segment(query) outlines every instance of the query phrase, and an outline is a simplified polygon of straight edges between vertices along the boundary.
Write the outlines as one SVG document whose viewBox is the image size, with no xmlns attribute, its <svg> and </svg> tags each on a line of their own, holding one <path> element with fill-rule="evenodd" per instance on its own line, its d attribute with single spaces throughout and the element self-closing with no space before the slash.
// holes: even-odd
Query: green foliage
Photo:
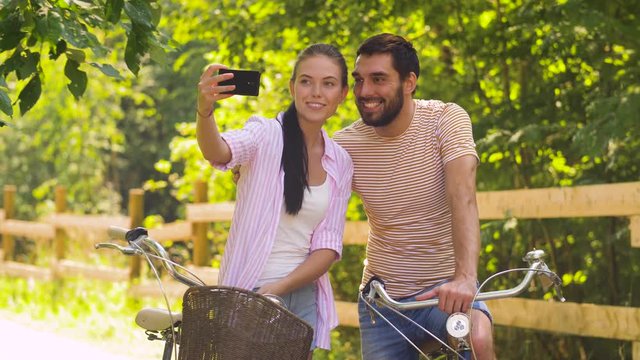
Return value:
<svg viewBox="0 0 640 360">
<path fill-rule="evenodd" d="M 61 64 L 50 63 L 40 64 L 47 75 L 47 86 L 43 88 L 43 95 L 47 101 L 38 102 L 18 125 L 0 134 L 0 171 L 3 175 L 0 179 L 0 184 L 14 184 L 18 187 L 16 216 L 27 219 L 50 213 L 53 209 L 53 190 L 58 184 L 66 187 L 70 211 L 86 213 L 119 213 L 121 200 L 109 178 L 109 174 L 117 176 L 110 161 L 123 150 L 124 139 L 117 126 L 124 121 L 123 111 L 116 104 L 129 90 L 119 84 L 108 81 L 104 75 L 95 76 L 96 82 L 102 85 L 89 87 L 86 91 L 87 99 L 78 103 L 65 88 L 65 76 Z"/>
<path fill-rule="evenodd" d="M 359 330 L 356 328 L 339 326 L 331 332 L 331 351 L 321 350 L 315 350 L 313 359 L 324 360 L 357 360 L 361 359 L 360 352 L 360 345 Z"/>
<path fill-rule="evenodd" d="M 87 85 L 88 78 L 84 64 L 94 65 L 106 75 L 121 78 L 117 69 L 108 64 L 96 64 L 86 58 L 95 57 L 102 60 L 113 45 L 111 35 L 118 26 L 126 30 L 127 43 L 125 48 L 124 59 L 130 71 L 137 75 L 146 55 L 156 62 L 163 62 L 167 42 L 156 29 L 161 14 L 159 2 L 147 0 L 107 0 L 103 2 L 65 1 L 29 1 L 5 0 L 0 8 L 0 80 L 3 85 L 0 89 L 0 111 L 12 117 L 13 111 L 9 94 L 16 91 L 22 116 L 28 112 L 40 98 L 44 73 L 42 66 L 47 57 L 54 61 L 63 55 L 67 58 L 65 70 L 65 75 L 69 81 L 68 89 L 77 98 L 83 95 Z"/>
</svg>

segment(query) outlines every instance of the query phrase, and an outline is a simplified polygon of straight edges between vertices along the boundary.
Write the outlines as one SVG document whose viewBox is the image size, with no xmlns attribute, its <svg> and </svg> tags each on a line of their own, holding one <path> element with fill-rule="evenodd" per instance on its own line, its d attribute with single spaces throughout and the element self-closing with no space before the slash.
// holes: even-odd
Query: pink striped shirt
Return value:
<svg viewBox="0 0 640 360">
<path fill-rule="evenodd" d="M 277 120 L 269 119 L 258 116 L 252 116 L 242 129 L 225 132 L 222 136 L 231 149 L 232 158 L 228 164 L 211 164 L 222 171 L 241 164 L 241 175 L 237 185 L 236 205 L 220 270 L 220 284 L 248 289 L 253 289 L 265 265 L 274 243 L 277 226 L 279 222 L 283 200 L 284 173 L 281 168 L 281 159 L 283 142 L 280 113 Z M 324 218 L 315 229 L 311 238 L 310 251 L 321 249 L 333 249 L 337 254 L 337 260 L 341 255 L 346 209 L 350 195 L 353 166 L 349 155 L 322 130 L 325 146 L 325 152 L 321 161 L 330 183 L 330 204 Z M 338 322 L 332 290 L 328 275 L 326 273 L 318 279 L 316 341 L 317 347 L 330 349 L 330 330 L 337 326 Z"/>
</svg>

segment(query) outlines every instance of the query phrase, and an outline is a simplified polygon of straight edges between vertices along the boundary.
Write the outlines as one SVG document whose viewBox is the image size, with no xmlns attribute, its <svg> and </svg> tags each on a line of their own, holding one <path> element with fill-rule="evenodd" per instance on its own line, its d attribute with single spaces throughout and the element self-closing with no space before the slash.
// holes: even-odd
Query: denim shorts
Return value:
<svg viewBox="0 0 640 360">
<path fill-rule="evenodd" d="M 314 282 L 285 295 L 281 297 L 287 309 L 310 325 L 314 330 L 314 337 L 311 346 L 311 350 L 316 349 L 316 335 L 317 313 L 317 305 L 316 298 L 317 286 L 315 282 Z"/>
<path fill-rule="evenodd" d="M 415 360 L 419 359 L 419 352 L 406 340 L 386 321 L 376 314 L 374 325 L 371 321 L 371 316 L 368 305 L 360 298 L 358 304 L 362 354 L 362 360 L 393 360 L 398 359 Z M 437 307 L 427 307 L 429 308 L 402 311 L 403 314 L 417 323 L 446 343 L 447 339 L 446 326 L 448 315 Z M 386 318 L 414 344 L 419 345 L 433 338 L 414 324 L 403 318 L 385 306 L 378 306 L 372 303 L 372 306 Z M 484 312 L 492 322 L 490 311 L 483 301 L 477 301 L 472 304 L 472 308 Z M 415 296 L 398 300 L 402 302 L 415 301 Z M 442 284 L 438 284 L 422 291 L 425 292 Z"/>
</svg>

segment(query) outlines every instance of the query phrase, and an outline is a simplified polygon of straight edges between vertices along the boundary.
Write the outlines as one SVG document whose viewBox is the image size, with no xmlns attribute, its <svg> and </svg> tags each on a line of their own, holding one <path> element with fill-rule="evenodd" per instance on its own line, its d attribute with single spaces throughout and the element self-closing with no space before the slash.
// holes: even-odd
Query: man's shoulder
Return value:
<svg viewBox="0 0 640 360">
<path fill-rule="evenodd" d="M 466 113 L 466 112 L 461 106 L 456 103 L 452 102 L 445 102 L 441 100 L 429 99 L 431 100 L 416 99 L 416 105 L 417 107 L 416 114 L 422 117 L 426 117 L 434 119 L 441 119 L 443 115 L 447 114 L 452 115 Z"/>
<path fill-rule="evenodd" d="M 451 103 L 447 103 L 441 100 L 433 99 L 415 99 L 416 105 L 418 111 L 437 112 L 441 112 Z"/>
<path fill-rule="evenodd" d="M 338 144 L 343 145 L 343 143 L 352 140 L 360 135 L 367 126 L 362 122 L 362 119 L 358 119 L 358 120 L 338 131 L 334 133 L 333 138 Z"/>
</svg>

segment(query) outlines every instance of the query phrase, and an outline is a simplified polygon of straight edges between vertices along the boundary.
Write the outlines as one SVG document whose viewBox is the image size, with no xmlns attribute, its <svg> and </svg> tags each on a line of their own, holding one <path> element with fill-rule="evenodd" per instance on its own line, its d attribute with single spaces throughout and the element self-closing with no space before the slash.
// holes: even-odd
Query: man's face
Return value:
<svg viewBox="0 0 640 360">
<path fill-rule="evenodd" d="M 375 54 L 370 56 L 363 55 L 359 56 L 356 60 L 355 68 L 352 74 L 355 80 L 353 89 L 356 101 L 357 108 L 364 123 L 370 126 L 381 127 L 388 125 L 392 122 L 401 111 L 404 101 L 403 89 L 399 74 L 393 67 L 392 62 L 392 58 L 390 54 Z"/>
</svg>

